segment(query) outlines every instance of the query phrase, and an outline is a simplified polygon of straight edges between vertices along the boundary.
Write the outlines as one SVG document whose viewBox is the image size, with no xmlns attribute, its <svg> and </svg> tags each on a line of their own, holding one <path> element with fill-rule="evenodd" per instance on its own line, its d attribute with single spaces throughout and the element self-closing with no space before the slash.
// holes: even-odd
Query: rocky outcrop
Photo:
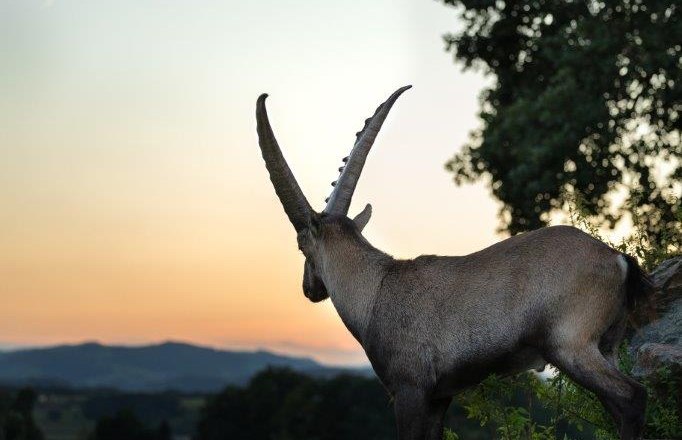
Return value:
<svg viewBox="0 0 682 440">
<path fill-rule="evenodd" d="M 637 377 L 647 377 L 653 374 L 661 367 L 667 366 L 673 368 L 677 367 L 682 367 L 682 346 L 676 345 L 652 343 L 645 343 L 638 349 L 636 357 L 636 362 L 631 373 Z"/>
<path fill-rule="evenodd" d="M 670 309 L 671 303 L 679 301 L 682 297 L 682 255 L 665 261 L 658 266 L 650 275 L 654 284 L 657 289 L 657 311 L 665 313 Z"/>
<path fill-rule="evenodd" d="M 665 366 L 682 371 L 682 256 L 667 260 L 658 266 L 651 274 L 656 291 L 654 300 L 657 318 L 637 330 L 631 339 L 630 350 L 636 359 L 632 372 L 636 377 L 646 377 L 651 375 L 659 368 Z"/>
</svg>

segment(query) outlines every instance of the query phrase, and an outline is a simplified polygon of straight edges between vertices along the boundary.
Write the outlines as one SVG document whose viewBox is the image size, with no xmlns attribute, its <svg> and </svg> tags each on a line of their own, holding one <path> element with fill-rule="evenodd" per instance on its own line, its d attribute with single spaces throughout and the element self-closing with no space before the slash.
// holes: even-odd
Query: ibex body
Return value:
<svg viewBox="0 0 682 440">
<path fill-rule="evenodd" d="M 615 365 L 615 349 L 623 333 L 628 307 L 649 290 L 648 280 L 635 261 L 574 228 L 557 226 L 515 236 L 474 254 L 458 257 L 423 256 L 410 260 L 397 260 L 372 246 L 360 233 L 372 214 L 369 206 L 353 220 L 346 217 L 352 195 L 367 155 L 386 115 L 405 87 L 394 93 L 364 125 L 324 211 L 318 215 L 308 204 L 285 161 L 270 128 L 262 95 L 257 106 L 258 131 L 262 153 L 277 193 L 298 235 L 298 245 L 306 257 L 303 287 L 306 296 L 314 303 L 330 297 L 343 322 L 363 347 L 377 375 L 394 398 L 400 440 L 433 440 L 442 438 L 442 419 L 454 393 L 494 373 L 507 374 L 544 366 L 548 361 L 597 395 L 615 419 L 623 439 L 640 438 L 646 394 L 641 385 L 619 372 Z"/>
</svg>

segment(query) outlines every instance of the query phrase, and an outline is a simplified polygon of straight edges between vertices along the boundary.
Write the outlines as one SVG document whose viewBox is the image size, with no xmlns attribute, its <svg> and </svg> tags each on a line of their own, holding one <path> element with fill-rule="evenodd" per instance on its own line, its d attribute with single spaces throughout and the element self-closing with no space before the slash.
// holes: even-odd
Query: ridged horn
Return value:
<svg viewBox="0 0 682 440">
<path fill-rule="evenodd" d="M 355 144 L 348 158 L 344 158 L 345 166 L 338 179 L 325 208 L 324 212 L 328 214 L 339 214 L 346 215 L 349 209 L 352 197 L 367 156 L 385 119 L 394 103 L 402 93 L 412 87 L 409 85 L 401 88 L 396 91 L 383 103 L 379 106 L 372 117 L 366 120 L 365 124 L 362 130 L 358 132 Z"/>
<path fill-rule="evenodd" d="M 265 102 L 268 94 L 263 94 L 258 98 L 256 108 L 257 130 L 261 152 L 272 183 L 288 218 L 298 232 L 307 227 L 309 217 L 312 209 L 300 188 L 282 153 L 272 130 L 267 113 Z"/>
</svg>

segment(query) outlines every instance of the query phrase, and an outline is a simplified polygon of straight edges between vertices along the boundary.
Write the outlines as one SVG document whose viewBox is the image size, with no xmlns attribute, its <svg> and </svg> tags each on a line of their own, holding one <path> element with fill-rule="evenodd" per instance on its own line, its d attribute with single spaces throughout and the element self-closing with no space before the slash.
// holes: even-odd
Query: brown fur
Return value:
<svg viewBox="0 0 682 440">
<path fill-rule="evenodd" d="M 401 439 L 436 438 L 431 427 L 440 425 L 440 418 L 428 408 L 437 408 L 442 417 L 442 406 L 435 403 L 448 401 L 454 393 L 481 380 L 491 373 L 508 374 L 543 366 L 545 362 L 551 362 L 579 383 L 597 394 L 617 422 L 623 439 L 636 439 L 641 431 L 645 394 L 641 386 L 619 372 L 604 356 L 611 356 L 621 334 L 612 329 L 622 327 L 627 311 L 626 290 L 628 274 L 623 271 L 622 254 L 574 228 L 562 226 L 546 228 L 513 237 L 470 255 L 457 257 L 423 256 L 410 260 L 396 260 L 371 246 L 347 218 L 321 216 L 312 232 L 308 232 L 304 248 L 306 257 L 315 261 L 319 278 L 325 285 L 343 321 L 365 350 L 378 376 L 395 399 L 398 419 L 407 419 L 400 435 Z M 610 338 L 606 354 L 599 351 L 603 338 Z"/>
<path fill-rule="evenodd" d="M 323 214 L 314 213 L 284 159 L 270 127 L 262 94 L 257 103 L 258 140 L 271 179 L 286 213 L 298 233 L 298 244 L 305 257 L 303 291 L 314 303 L 330 297 L 346 327 L 361 344 L 379 378 L 394 397 L 399 440 L 441 440 L 443 416 L 454 393 L 481 380 L 491 373 L 510 374 L 552 363 L 584 387 L 594 392 L 616 421 L 622 440 L 639 440 L 644 421 L 645 389 L 615 368 L 615 350 L 623 333 L 627 311 L 648 294 L 648 280 L 635 261 L 575 228 L 563 226 L 545 228 L 512 237 L 473 254 L 458 257 L 422 256 L 408 260 L 397 260 L 372 246 L 360 233 L 372 214 L 369 206 L 353 220 L 346 217 L 355 186 L 372 143 L 395 100 L 409 87 L 400 88 L 379 107 L 360 133 Z"/>
</svg>

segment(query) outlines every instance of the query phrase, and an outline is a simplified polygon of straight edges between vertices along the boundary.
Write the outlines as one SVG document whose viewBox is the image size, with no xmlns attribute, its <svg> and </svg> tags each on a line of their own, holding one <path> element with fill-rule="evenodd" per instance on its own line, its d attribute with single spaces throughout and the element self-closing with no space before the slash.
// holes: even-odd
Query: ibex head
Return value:
<svg viewBox="0 0 682 440">
<path fill-rule="evenodd" d="M 352 197 L 367 156 L 380 129 L 392 106 L 401 94 L 412 86 L 406 86 L 399 89 L 390 96 L 387 101 L 380 105 L 373 116 L 366 120 L 364 127 L 357 135 L 356 141 L 348 157 L 343 159 L 345 165 L 339 168 L 340 175 L 337 181 L 332 184 L 334 188 L 323 211 L 319 214 L 313 210 L 305 197 L 281 152 L 270 125 L 265 105 L 266 93 L 258 97 L 256 114 L 259 143 L 263 157 L 273 185 L 287 216 L 297 232 L 298 246 L 305 256 L 303 287 L 306 297 L 314 302 L 322 301 L 329 296 L 320 271 L 320 249 L 327 243 L 333 242 L 332 238 L 340 233 L 360 233 L 371 217 L 371 208 L 369 204 L 351 221 L 347 216 Z"/>
</svg>

